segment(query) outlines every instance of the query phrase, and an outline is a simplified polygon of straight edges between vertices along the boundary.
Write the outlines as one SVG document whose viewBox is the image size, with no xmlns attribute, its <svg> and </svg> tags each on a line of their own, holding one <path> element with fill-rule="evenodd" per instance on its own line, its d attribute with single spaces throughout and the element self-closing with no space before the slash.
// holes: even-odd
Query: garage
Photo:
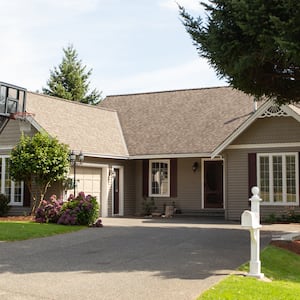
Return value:
<svg viewBox="0 0 300 300">
<path fill-rule="evenodd" d="M 102 168 L 85 167 L 81 167 L 77 166 L 76 169 L 76 194 L 77 194 L 82 191 L 87 195 L 91 194 L 89 195 L 95 196 L 100 206 L 101 198 L 101 180 Z M 72 178 L 73 172 L 74 172 L 72 168 L 71 169 L 70 174 Z M 74 190 L 70 190 L 69 189 L 68 194 L 72 194 Z"/>
</svg>

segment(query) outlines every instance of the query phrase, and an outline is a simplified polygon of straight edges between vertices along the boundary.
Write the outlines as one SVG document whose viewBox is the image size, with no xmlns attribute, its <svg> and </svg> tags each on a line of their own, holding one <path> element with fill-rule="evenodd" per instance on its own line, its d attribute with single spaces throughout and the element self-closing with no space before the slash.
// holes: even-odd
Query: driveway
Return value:
<svg viewBox="0 0 300 300">
<path fill-rule="evenodd" d="M 216 222 L 211 220 L 182 219 L 164 220 L 110 218 L 103 219 L 104 227 L 86 229 L 79 232 L 51 237 L 18 242 L 0 242 L 0 300 L 7 300 L 24 299 L 28 300 L 45 299 L 122 299 L 126 300 L 145 299 L 194 299 L 203 291 L 229 274 L 240 265 L 250 258 L 249 233 L 241 228 L 239 224 L 233 223 Z M 271 228 L 261 233 L 261 241 L 262 247 L 268 243 L 274 233 Z M 281 231 L 279 226 L 275 231 Z"/>
</svg>

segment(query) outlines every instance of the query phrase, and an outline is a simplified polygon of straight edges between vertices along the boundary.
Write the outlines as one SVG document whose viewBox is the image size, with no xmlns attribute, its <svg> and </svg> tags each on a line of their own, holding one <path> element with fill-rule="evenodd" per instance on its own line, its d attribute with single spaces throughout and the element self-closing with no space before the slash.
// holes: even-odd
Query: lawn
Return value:
<svg viewBox="0 0 300 300">
<path fill-rule="evenodd" d="M 239 275 L 232 275 L 202 294 L 197 300 L 275 300 L 294 300 L 299 299 L 300 291 L 300 256 L 289 251 L 272 246 L 268 246 L 261 252 L 262 270 L 266 277 L 272 280 L 271 282 L 267 282 Z M 241 271 L 248 271 L 248 265 L 245 265 L 240 268 Z"/>
<path fill-rule="evenodd" d="M 6 222 L 0 222 L 0 241 L 11 241 L 24 240 L 28 239 L 35 238 L 45 237 L 53 235 L 66 233 L 80 230 L 81 229 L 86 228 L 86 226 L 69 226 L 53 224 L 49 224 L 43 223 L 43 224 L 32 222 L 10 222 L 4 221 Z"/>
</svg>

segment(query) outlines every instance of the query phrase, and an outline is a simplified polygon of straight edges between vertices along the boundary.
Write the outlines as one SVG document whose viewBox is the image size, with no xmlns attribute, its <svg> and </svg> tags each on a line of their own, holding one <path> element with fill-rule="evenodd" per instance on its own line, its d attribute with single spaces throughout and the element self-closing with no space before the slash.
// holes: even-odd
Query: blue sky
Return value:
<svg viewBox="0 0 300 300">
<path fill-rule="evenodd" d="M 0 2 L 0 34 L 1 38 L 0 57 L 0 81 L 12 83 L 26 88 L 32 91 L 41 90 L 49 77 L 50 71 L 61 62 L 63 54 L 62 48 L 66 48 L 69 44 L 73 44 L 83 64 L 93 69 L 90 87 L 103 91 L 103 96 L 108 95 L 216 86 L 225 85 L 225 81 L 219 80 L 206 61 L 200 58 L 191 40 L 180 21 L 176 2 L 171 0 L 33 0 L 10 0 Z M 197 16 L 205 14 L 197 0 L 177 0 L 193 14 Z"/>
</svg>

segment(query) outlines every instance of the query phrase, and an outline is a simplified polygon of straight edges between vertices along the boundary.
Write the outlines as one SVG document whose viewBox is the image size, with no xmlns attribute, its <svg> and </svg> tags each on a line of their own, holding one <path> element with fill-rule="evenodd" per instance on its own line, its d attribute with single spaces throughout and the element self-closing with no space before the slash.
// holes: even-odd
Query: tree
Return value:
<svg viewBox="0 0 300 300">
<path fill-rule="evenodd" d="M 37 206 L 39 207 L 41 200 L 43 200 L 46 192 L 51 183 L 65 178 L 69 169 L 69 150 L 67 146 L 61 143 L 55 138 L 51 137 L 45 133 L 38 133 L 31 137 L 22 135 L 20 141 L 12 150 L 10 158 L 10 165 L 9 169 L 12 180 L 17 181 L 24 181 L 28 188 L 32 196 L 33 202 L 32 209 L 32 213 L 34 213 Z"/>
<path fill-rule="evenodd" d="M 64 56 L 61 63 L 58 67 L 54 67 L 53 71 L 50 70 L 50 78 L 47 82 L 48 88 L 43 88 L 43 93 L 49 95 L 66 99 L 94 105 L 98 103 L 102 100 L 101 96 L 101 92 L 99 92 L 95 89 L 90 93 L 88 94 L 90 81 L 89 83 L 88 79 L 92 73 L 92 69 L 86 72 L 86 66 L 82 66 L 81 60 L 78 60 L 78 56 L 77 52 L 71 44 L 67 49 L 63 48 Z"/>
<path fill-rule="evenodd" d="M 183 7 L 179 7 L 179 11 L 183 24 L 193 40 L 200 56 L 206 58 L 210 64 L 215 70 L 220 78 L 225 78 L 231 86 L 257 98 L 265 97 L 281 104 L 296 102 L 300 102 L 300 20 L 299 16 L 300 6 L 300 1 L 296 0 L 211 0 L 210 3 L 201 3 L 205 8 L 207 13 L 206 20 L 200 17 L 194 18 Z"/>
</svg>

